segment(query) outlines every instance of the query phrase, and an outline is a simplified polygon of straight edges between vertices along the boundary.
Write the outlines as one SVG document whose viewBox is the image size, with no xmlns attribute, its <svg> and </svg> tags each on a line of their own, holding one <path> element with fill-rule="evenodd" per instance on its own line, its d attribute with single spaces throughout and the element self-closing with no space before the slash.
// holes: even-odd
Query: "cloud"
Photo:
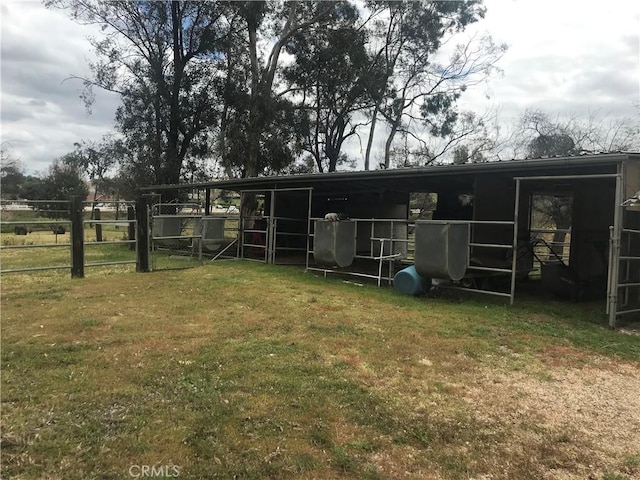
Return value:
<svg viewBox="0 0 640 480">
<path fill-rule="evenodd" d="M 629 117 L 636 115 L 640 81 L 640 35 L 640 7 L 634 2 L 615 0 L 606 3 L 582 2 L 567 0 L 562 2 L 519 0 L 510 2 L 487 0 L 488 13 L 483 27 L 497 40 L 509 43 L 509 49 L 499 65 L 504 73 L 503 77 L 491 80 L 488 86 L 481 90 L 467 91 L 460 104 L 468 108 L 487 109 L 489 105 L 499 105 L 505 122 L 521 115 L 526 108 L 539 108 L 551 114 L 586 115 L 589 111 L 598 110 L 610 116 Z"/>
<path fill-rule="evenodd" d="M 83 87 L 81 81 L 69 77 L 89 75 L 88 60 L 92 56 L 91 48 L 86 38 L 98 30 L 94 27 L 84 27 L 76 24 L 64 16 L 63 12 L 45 9 L 39 2 L 9 2 L 2 5 L 2 47 L 0 57 L 2 96 L 2 106 L 1 111 L 3 148 L 9 148 L 12 154 L 23 161 L 28 171 L 42 171 L 53 160 L 72 150 L 74 142 L 84 139 L 97 139 L 112 129 L 114 113 L 120 101 L 116 95 L 98 91 L 92 115 L 88 115 L 82 101 L 79 97 Z"/>
</svg>

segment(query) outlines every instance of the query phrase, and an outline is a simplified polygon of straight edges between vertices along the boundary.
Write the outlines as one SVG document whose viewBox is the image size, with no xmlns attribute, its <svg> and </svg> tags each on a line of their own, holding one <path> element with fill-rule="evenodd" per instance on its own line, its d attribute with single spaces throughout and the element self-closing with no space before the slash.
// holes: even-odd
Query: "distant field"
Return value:
<svg viewBox="0 0 640 480">
<path fill-rule="evenodd" d="M 2 276 L 2 479 L 131 479 L 144 468 L 168 478 L 193 479 L 219 478 L 364 479 L 568 479 L 622 480 L 640 477 L 640 337 L 608 330 L 602 304 L 566 304 L 521 300 L 512 308 L 496 300 L 466 297 L 408 298 L 385 289 L 320 278 L 296 269 L 227 260 L 193 269 L 137 274 L 118 266 L 89 270 L 85 279 L 71 280 L 66 271 Z"/>
<path fill-rule="evenodd" d="M 11 248 L 2 250 L 1 255 L 2 269 L 7 270 L 21 268 L 59 266 L 70 265 L 70 238 L 69 227 L 65 228 L 65 233 L 56 235 L 52 231 L 50 227 L 45 229 L 42 225 L 33 225 L 31 233 L 24 235 L 17 235 L 12 232 L 0 232 L 0 245 L 5 246 L 22 246 L 26 248 Z M 94 263 L 109 261 L 135 260 L 135 251 L 130 250 L 128 244 L 116 245 L 91 245 L 87 243 L 96 241 L 96 229 L 86 225 L 84 233 L 85 243 L 85 263 Z M 108 241 L 128 240 L 127 226 L 102 225 L 102 241 Z M 58 245 L 51 248 L 34 247 L 29 249 L 29 245 Z"/>
</svg>

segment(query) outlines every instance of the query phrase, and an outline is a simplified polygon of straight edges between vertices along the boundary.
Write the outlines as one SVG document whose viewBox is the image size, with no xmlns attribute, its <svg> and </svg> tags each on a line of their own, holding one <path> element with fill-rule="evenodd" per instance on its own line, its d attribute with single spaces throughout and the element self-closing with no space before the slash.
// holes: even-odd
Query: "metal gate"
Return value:
<svg viewBox="0 0 640 480">
<path fill-rule="evenodd" d="M 272 264 L 283 263 L 305 265 L 310 231 L 312 195 L 312 188 L 289 188 L 287 189 L 250 190 L 241 191 L 241 205 L 245 205 L 248 201 L 255 202 L 255 209 L 249 209 L 241 208 L 241 214 L 239 223 L 239 242 L 238 257 Z M 252 214 L 247 214 L 246 210 L 253 210 Z M 293 204 L 293 200 L 301 202 Z"/>
<path fill-rule="evenodd" d="M 640 211 L 627 211 L 624 202 L 619 202 L 616 214 L 616 220 L 610 228 L 608 293 L 607 311 L 610 327 L 615 328 L 621 316 L 640 315 Z M 617 200 L 622 200 L 619 187 L 618 191 Z M 628 224 L 637 228 L 628 228 Z"/>
<path fill-rule="evenodd" d="M 149 245 L 151 261 L 150 268 L 154 270 L 185 268 L 202 264 L 202 209 L 199 203 L 180 203 L 170 202 L 168 203 L 154 203 L 150 207 L 149 223 L 148 227 L 150 240 Z"/>
</svg>

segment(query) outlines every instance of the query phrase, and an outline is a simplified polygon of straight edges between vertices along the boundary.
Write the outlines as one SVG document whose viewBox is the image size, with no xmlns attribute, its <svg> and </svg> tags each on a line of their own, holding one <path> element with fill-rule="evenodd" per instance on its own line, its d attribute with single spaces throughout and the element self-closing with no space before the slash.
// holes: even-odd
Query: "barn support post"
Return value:
<svg viewBox="0 0 640 480">
<path fill-rule="evenodd" d="M 310 188 L 308 191 L 308 202 L 307 225 L 306 248 L 306 254 L 305 252 L 306 260 L 305 269 L 308 270 L 309 266 L 311 242 L 311 236 L 312 208 L 313 190 Z"/>
<path fill-rule="evenodd" d="M 512 260 L 510 286 L 510 305 L 514 305 L 516 283 L 517 263 L 518 241 L 519 219 L 520 199 L 521 183 L 521 179 L 516 178 L 515 193 L 514 218 L 513 231 Z"/>
<path fill-rule="evenodd" d="M 620 166 L 616 178 L 614 221 L 610 229 L 610 252 L 608 270 L 608 275 L 609 281 L 607 298 L 608 302 L 609 327 L 615 329 L 617 324 L 618 298 L 619 270 L 620 258 L 623 215 L 624 208 L 622 205 L 624 199 L 623 197 L 622 174 Z"/>
<path fill-rule="evenodd" d="M 275 217 L 275 204 L 277 200 L 276 197 L 276 190 L 269 190 L 270 198 L 270 208 L 268 224 L 268 230 L 266 236 L 267 259 L 267 263 L 271 264 L 275 264 L 276 247 L 276 243 L 277 221 Z"/>
<path fill-rule="evenodd" d="M 71 278 L 84 278 L 84 239 L 83 216 L 83 197 L 76 195 L 71 198 L 70 206 L 71 228 L 70 234 L 71 246 Z"/>
<path fill-rule="evenodd" d="M 150 272 L 149 253 L 149 202 L 151 198 L 151 195 L 140 195 L 136 201 L 136 213 L 137 227 L 136 238 L 137 242 L 136 269 L 137 272 Z"/>
</svg>

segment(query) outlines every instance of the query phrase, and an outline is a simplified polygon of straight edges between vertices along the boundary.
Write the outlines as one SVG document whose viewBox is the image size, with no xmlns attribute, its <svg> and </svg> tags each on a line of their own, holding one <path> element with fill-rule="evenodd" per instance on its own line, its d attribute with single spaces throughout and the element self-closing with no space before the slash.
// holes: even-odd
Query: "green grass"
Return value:
<svg viewBox="0 0 640 480">
<path fill-rule="evenodd" d="M 639 338 L 607 330 L 601 307 L 549 303 L 542 308 L 528 299 L 511 308 L 498 302 L 449 297 L 422 299 L 403 297 L 392 291 L 319 278 L 295 269 L 229 261 L 192 269 L 141 274 L 127 273 L 116 267 L 88 270 L 86 279 L 70 280 L 67 273 L 18 274 L 2 278 L 2 478 L 127 479 L 131 465 L 179 465 L 180 478 L 366 478 L 373 479 L 416 478 L 468 479 L 476 477 L 538 479 L 559 466 L 578 476 L 583 465 L 592 464 L 601 478 L 631 478 L 639 472 L 637 451 L 621 451 L 605 465 L 592 455 L 604 447 L 574 433 L 537 425 L 535 415 L 518 425 L 479 413 L 463 397 L 481 371 L 515 372 L 552 382 L 554 354 L 578 369 L 603 361 L 640 365 Z"/>
</svg>

